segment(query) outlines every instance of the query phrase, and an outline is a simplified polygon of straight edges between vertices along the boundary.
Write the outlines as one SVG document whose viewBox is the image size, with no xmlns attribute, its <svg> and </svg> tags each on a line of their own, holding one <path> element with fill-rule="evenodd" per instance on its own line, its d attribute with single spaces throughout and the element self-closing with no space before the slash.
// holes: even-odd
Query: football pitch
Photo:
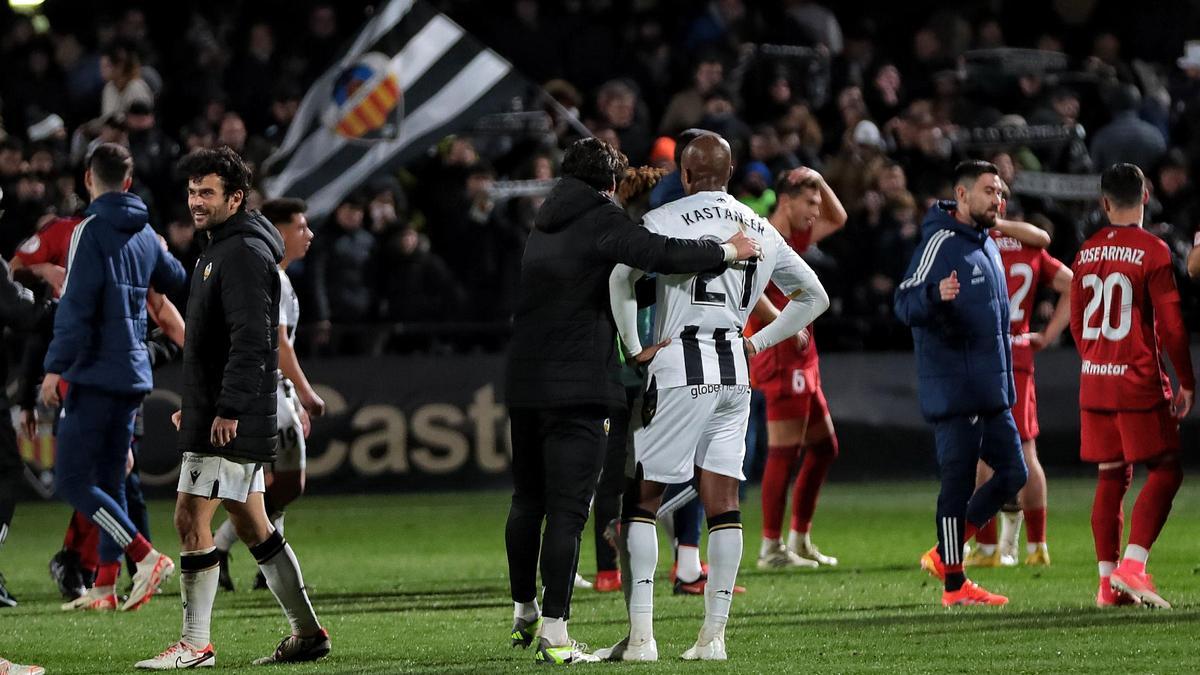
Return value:
<svg viewBox="0 0 1200 675">
<path fill-rule="evenodd" d="M 917 558 L 933 541 L 934 482 L 830 484 L 825 488 L 815 522 L 814 541 L 843 563 L 837 568 L 760 573 L 754 566 L 760 534 L 757 490 L 747 494 L 745 555 L 739 581 L 749 592 L 735 598 L 728 633 L 728 664 L 685 663 L 677 658 L 693 642 L 704 611 L 700 597 L 674 597 L 666 578 L 670 557 L 664 545 L 656 594 L 658 664 L 590 664 L 576 667 L 648 672 L 953 673 L 1200 673 L 1200 487 L 1186 481 L 1149 565 L 1163 595 L 1177 606 L 1174 610 L 1095 609 L 1096 574 L 1089 525 L 1091 481 L 1051 479 L 1048 534 L 1053 567 L 976 570 L 971 576 L 989 589 L 1011 596 L 1009 607 L 942 609 L 938 584 L 917 570 Z M 270 593 L 250 590 L 255 568 L 245 548 L 235 549 L 233 564 L 238 592 L 218 595 L 212 624 L 218 669 L 228 672 L 363 673 L 489 673 L 533 670 L 532 653 L 507 646 L 511 617 L 503 539 L 508 494 L 494 492 L 303 498 L 288 514 L 287 534 L 301 562 L 314 605 L 332 636 L 332 656 L 314 665 L 253 667 L 251 660 L 270 653 L 287 626 Z M 21 606 L 0 611 L 0 655 L 24 663 L 39 663 L 51 674 L 132 672 L 133 662 L 153 655 L 178 639 L 180 612 L 176 579 L 144 609 L 130 614 L 65 613 L 47 572 L 47 561 L 59 546 L 69 510 L 61 504 L 21 504 L 0 565 Z M 595 648 L 619 641 L 626 629 L 621 593 L 575 593 L 571 634 Z M 169 502 L 152 503 L 154 537 L 165 553 L 177 555 Z M 581 570 L 589 577 L 595 570 L 590 524 L 583 543 Z"/>
</svg>

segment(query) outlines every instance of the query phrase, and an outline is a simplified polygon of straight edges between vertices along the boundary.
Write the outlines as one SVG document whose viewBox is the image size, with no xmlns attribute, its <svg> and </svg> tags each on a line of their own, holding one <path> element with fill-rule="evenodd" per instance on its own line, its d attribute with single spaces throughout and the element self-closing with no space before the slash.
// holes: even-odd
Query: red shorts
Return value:
<svg viewBox="0 0 1200 675">
<path fill-rule="evenodd" d="M 807 419 L 810 425 L 825 418 L 829 414 L 828 405 L 822 390 L 819 367 L 811 368 L 785 368 L 768 381 L 760 383 L 760 389 L 766 397 L 767 417 L 768 421 Z"/>
<path fill-rule="evenodd" d="M 1038 417 L 1036 393 L 1033 371 L 1014 371 L 1016 399 L 1012 412 L 1021 440 L 1026 441 L 1036 439 L 1040 432 Z"/>
<path fill-rule="evenodd" d="M 1081 459 L 1086 462 L 1099 463 L 1117 462 L 1134 463 L 1146 462 L 1180 449 L 1179 424 L 1171 414 L 1169 405 L 1165 403 L 1157 408 L 1137 411 L 1081 411 Z"/>
</svg>

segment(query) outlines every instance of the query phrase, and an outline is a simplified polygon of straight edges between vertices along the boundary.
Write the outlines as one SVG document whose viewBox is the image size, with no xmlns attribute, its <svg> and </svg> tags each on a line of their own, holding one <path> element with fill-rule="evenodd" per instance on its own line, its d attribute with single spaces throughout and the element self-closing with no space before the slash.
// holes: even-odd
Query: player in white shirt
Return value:
<svg viewBox="0 0 1200 675">
<path fill-rule="evenodd" d="M 705 618 L 695 645 L 683 654 L 683 659 L 725 660 L 724 631 L 742 552 L 742 534 L 738 495 L 750 401 L 748 356 L 799 333 L 827 308 L 830 300 L 815 274 L 767 221 L 725 192 L 733 168 L 728 142 L 715 134 L 694 139 L 683 152 L 681 179 L 688 196 L 647 213 L 642 225 L 653 232 L 674 237 L 723 241 L 739 230 L 761 244 L 762 257 L 698 275 L 661 275 L 657 276 L 655 345 L 643 349 L 638 338 L 633 284 L 643 273 L 618 264 L 609 282 L 614 319 L 628 353 L 640 363 L 648 363 L 648 382 L 641 415 L 633 415 L 635 457 L 640 480 L 640 494 L 626 494 L 622 533 L 628 553 L 630 634 L 619 645 L 596 652 L 598 657 L 616 660 L 657 660 L 657 647 L 652 633 L 653 583 L 658 551 L 655 517 L 666 484 L 687 482 L 699 471 L 699 490 L 709 524 L 708 555 L 710 571 L 705 593 Z M 776 320 L 751 338 L 743 339 L 741 331 L 768 282 L 773 281 L 792 299 Z"/>
<path fill-rule="evenodd" d="M 264 500 L 268 515 L 281 535 L 284 530 L 284 508 L 303 493 L 305 481 L 306 440 L 310 429 L 310 416 L 324 415 L 325 403 L 313 389 L 298 362 L 294 348 L 295 333 L 299 320 L 300 304 L 285 268 L 306 256 L 314 236 L 305 216 L 306 204 L 300 199 L 281 198 L 267 201 L 262 206 L 262 213 L 279 231 L 285 243 L 284 257 L 279 266 L 281 285 L 279 320 L 279 366 L 277 392 L 277 415 L 279 446 L 276 460 L 272 466 L 264 494 Z M 220 587 L 231 592 L 234 588 L 229 568 L 229 550 L 238 539 L 231 523 L 228 519 L 213 536 L 220 564 Z M 255 579 L 254 589 L 267 588 L 261 571 Z"/>
</svg>

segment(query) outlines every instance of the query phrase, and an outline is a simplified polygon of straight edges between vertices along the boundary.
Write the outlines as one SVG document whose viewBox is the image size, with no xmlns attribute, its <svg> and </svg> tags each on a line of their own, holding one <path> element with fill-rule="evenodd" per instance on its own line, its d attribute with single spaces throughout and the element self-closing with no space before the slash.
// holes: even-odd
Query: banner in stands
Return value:
<svg viewBox="0 0 1200 675">
<path fill-rule="evenodd" d="M 454 490 L 509 487 L 510 450 L 507 410 L 503 404 L 503 357 L 496 355 L 465 356 L 348 358 L 311 361 L 304 366 L 328 405 L 328 415 L 315 421 L 308 443 L 308 490 L 314 494 L 375 491 Z M 912 354 L 894 353 L 829 353 L 821 357 L 822 380 L 840 442 L 840 455 L 831 472 L 836 480 L 934 477 L 931 428 L 920 416 Z M 1088 470 L 1078 460 L 1078 356 L 1070 347 L 1045 351 L 1037 355 L 1037 396 L 1040 412 L 1039 455 L 1053 473 Z M 157 372 L 157 388 L 148 399 L 139 460 L 144 486 L 152 496 L 165 497 L 172 493 L 178 477 L 179 454 L 169 416 L 179 406 L 177 367 Z M 49 478 L 53 460 L 53 443 L 46 437 L 36 444 L 22 442 L 32 477 Z M 1195 414 L 1183 426 L 1185 448 L 1200 444 L 1200 421 Z"/>
</svg>

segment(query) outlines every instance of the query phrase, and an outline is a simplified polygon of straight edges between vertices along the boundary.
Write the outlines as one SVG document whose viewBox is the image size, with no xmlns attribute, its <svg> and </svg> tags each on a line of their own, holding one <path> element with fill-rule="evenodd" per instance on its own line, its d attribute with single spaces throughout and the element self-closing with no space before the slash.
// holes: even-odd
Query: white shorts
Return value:
<svg viewBox="0 0 1200 675">
<path fill-rule="evenodd" d="M 633 414 L 635 458 L 642 466 L 644 479 L 665 484 L 683 483 L 692 480 L 696 465 L 710 472 L 743 480 L 742 467 L 745 454 L 745 437 L 749 418 L 750 387 L 743 385 L 691 385 L 646 392 L 643 396 L 642 412 Z"/>
<path fill-rule="evenodd" d="M 293 387 L 280 385 L 277 390 L 277 420 L 279 444 L 276 460 L 271 467 L 273 471 L 304 471 L 306 463 L 306 445 L 299 413 L 299 403 Z"/>
<path fill-rule="evenodd" d="M 214 455 L 183 452 L 179 481 L 177 487 L 178 492 L 209 498 L 226 499 L 244 503 L 251 492 L 264 492 L 264 477 L 261 464 L 255 463 L 245 464 Z"/>
</svg>

